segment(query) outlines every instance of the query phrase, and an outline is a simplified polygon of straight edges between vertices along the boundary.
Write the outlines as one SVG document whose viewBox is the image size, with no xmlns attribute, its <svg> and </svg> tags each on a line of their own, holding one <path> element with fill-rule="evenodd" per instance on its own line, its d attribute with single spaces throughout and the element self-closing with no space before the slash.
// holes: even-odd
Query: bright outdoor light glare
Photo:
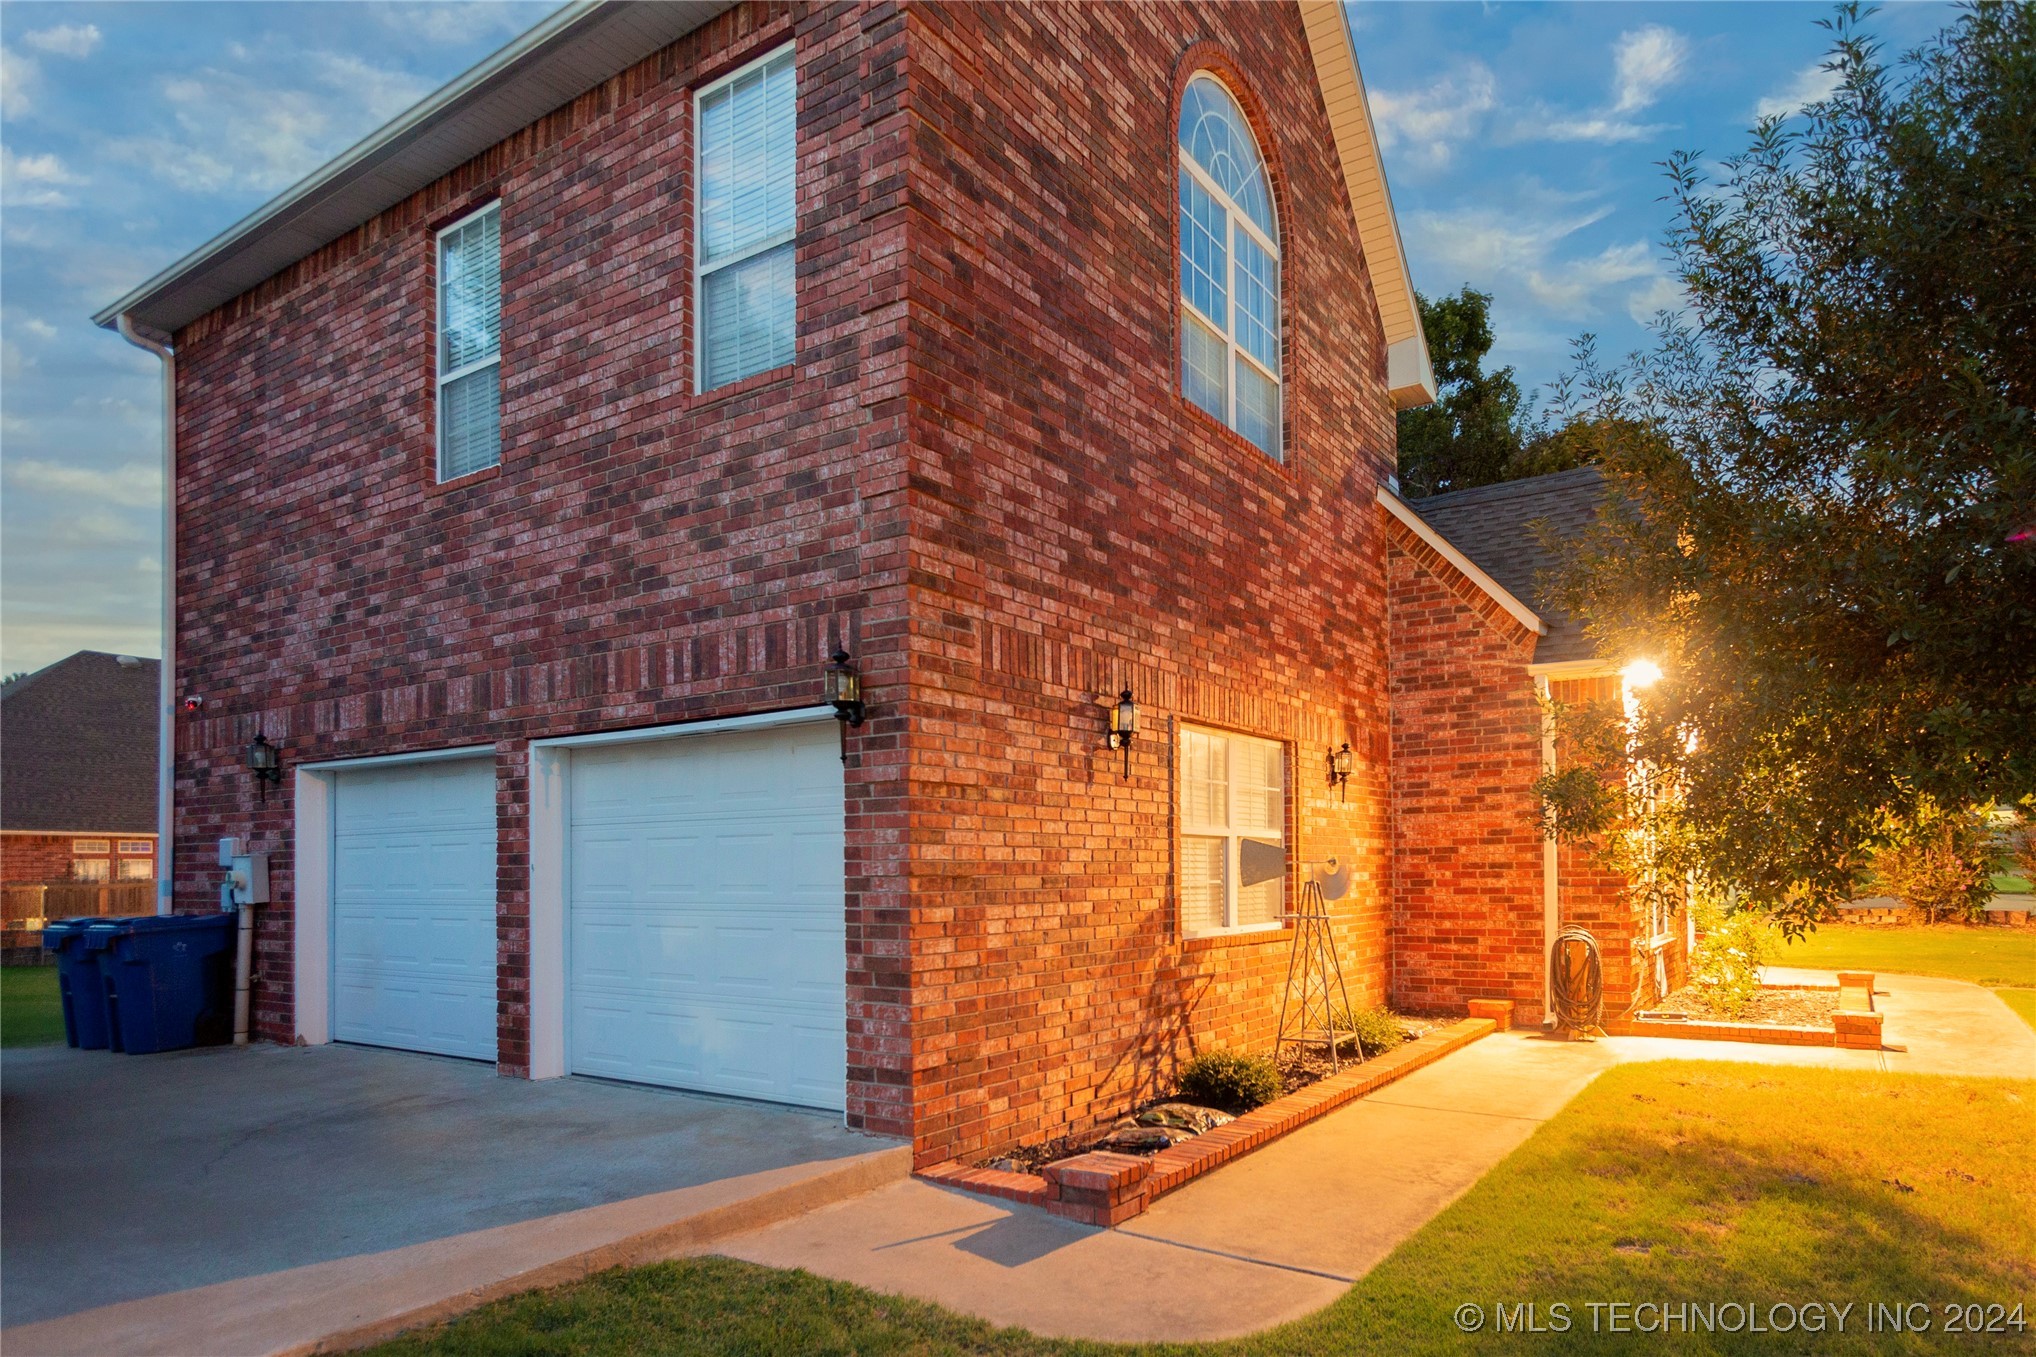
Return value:
<svg viewBox="0 0 2036 1357">
<path fill-rule="evenodd" d="M 1639 659 L 1628 664 L 1621 673 L 1628 688 L 1643 688 L 1653 684 L 1661 678 L 1662 672 L 1657 663 L 1647 659 Z"/>
</svg>

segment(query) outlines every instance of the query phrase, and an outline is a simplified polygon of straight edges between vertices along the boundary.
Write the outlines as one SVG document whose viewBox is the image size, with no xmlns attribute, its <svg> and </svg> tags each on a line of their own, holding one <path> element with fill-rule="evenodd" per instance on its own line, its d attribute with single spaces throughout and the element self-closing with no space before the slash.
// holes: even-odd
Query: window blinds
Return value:
<svg viewBox="0 0 2036 1357">
<path fill-rule="evenodd" d="M 450 480 L 500 463 L 500 348 L 501 334 L 500 207 L 492 206 L 441 234 L 439 262 L 439 480 Z"/>
<path fill-rule="evenodd" d="M 792 51 L 788 48 L 706 93 L 699 103 L 701 388 L 708 389 L 793 361 L 795 323 L 794 235 L 796 231 L 795 70 Z"/>
</svg>

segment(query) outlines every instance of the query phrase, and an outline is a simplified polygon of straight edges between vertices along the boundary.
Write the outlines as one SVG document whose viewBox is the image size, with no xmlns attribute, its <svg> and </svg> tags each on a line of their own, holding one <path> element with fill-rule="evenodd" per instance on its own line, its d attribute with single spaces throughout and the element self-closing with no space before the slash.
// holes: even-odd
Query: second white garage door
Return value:
<svg viewBox="0 0 2036 1357">
<path fill-rule="evenodd" d="M 573 751 L 571 758 L 568 853 L 568 1061 L 573 1072 L 833 1109 L 845 1108 L 844 802 L 838 735 L 832 721 Z"/>
</svg>

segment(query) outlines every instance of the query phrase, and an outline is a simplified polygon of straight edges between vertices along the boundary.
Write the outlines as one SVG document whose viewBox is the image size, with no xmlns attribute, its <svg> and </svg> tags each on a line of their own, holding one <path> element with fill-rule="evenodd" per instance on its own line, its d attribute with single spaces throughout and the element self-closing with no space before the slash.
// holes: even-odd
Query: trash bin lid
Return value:
<svg viewBox="0 0 2036 1357">
<path fill-rule="evenodd" d="M 221 927 L 227 921 L 237 922 L 234 916 L 221 912 L 180 915 L 151 915 L 137 916 L 108 921 L 119 926 L 123 933 L 175 931 Z"/>
</svg>

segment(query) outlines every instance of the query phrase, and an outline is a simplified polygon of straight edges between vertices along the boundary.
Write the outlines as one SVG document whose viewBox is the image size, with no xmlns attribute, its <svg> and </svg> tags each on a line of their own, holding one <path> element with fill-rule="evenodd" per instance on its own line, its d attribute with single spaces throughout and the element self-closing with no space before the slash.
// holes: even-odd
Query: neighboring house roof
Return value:
<svg viewBox="0 0 2036 1357">
<path fill-rule="evenodd" d="M 577 0 L 236 224 L 94 315 L 94 323 L 112 329 L 124 313 L 142 332 L 163 338 L 265 281 L 610 77 L 693 31 L 732 6 L 731 0 Z M 1384 327 L 1389 385 L 1400 409 L 1434 400 L 1435 384 L 1373 127 L 1341 3 L 1330 0 L 1304 0 L 1300 7 Z"/>
<path fill-rule="evenodd" d="M 1558 538 L 1576 537 L 1594 521 L 1607 492 L 1597 467 L 1585 467 L 1413 500 L 1411 505 L 1423 520 L 1515 597 L 1526 600 L 1548 627 L 1536 646 L 1534 664 L 1569 663 L 1597 658 L 1581 623 L 1550 604 L 1538 577 L 1556 563 L 1536 527 L 1543 524 Z"/>
<path fill-rule="evenodd" d="M 0 829 L 11 831 L 89 831 L 154 834 L 156 827 L 158 661 L 84 650 L 0 688 Z"/>
</svg>

